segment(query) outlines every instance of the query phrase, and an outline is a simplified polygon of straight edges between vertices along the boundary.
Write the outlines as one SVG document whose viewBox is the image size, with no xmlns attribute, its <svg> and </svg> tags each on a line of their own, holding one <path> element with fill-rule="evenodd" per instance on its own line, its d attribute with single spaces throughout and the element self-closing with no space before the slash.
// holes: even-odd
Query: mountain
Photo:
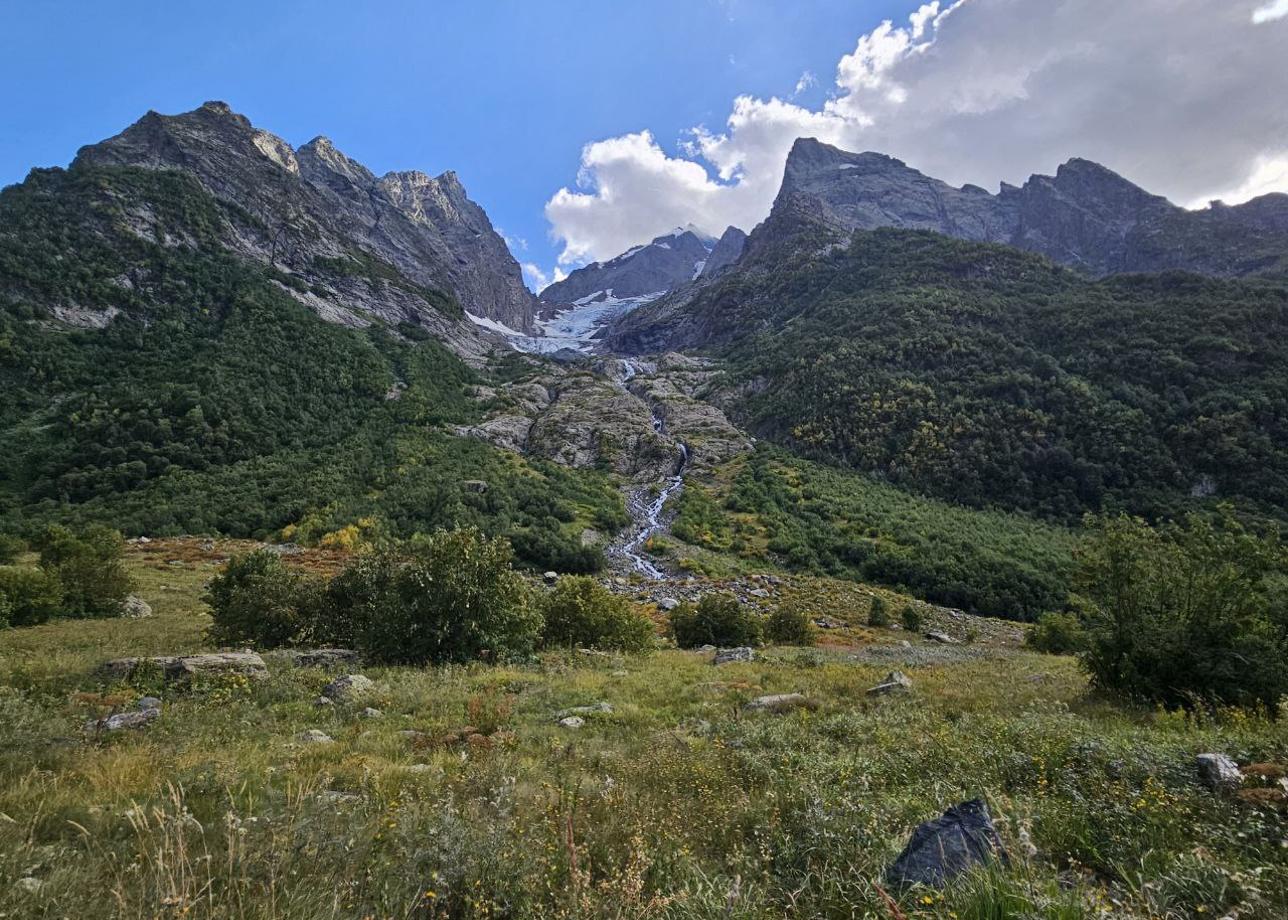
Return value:
<svg viewBox="0 0 1288 920">
<path fill-rule="evenodd" d="M 700 277 L 705 278 L 711 278 L 736 262 L 741 256 L 745 248 L 748 237 L 746 233 L 737 227 L 729 226 L 712 249 L 701 272 Z"/>
<path fill-rule="evenodd" d="M 1004 184 L 996 195 L 971 184 L 958 189 L 921 173 L 894 158 L 876 153 L 850 153 L 805 137 L 794 144 L 786 164 L 783 183 L 769 218 L 754 232 L 748 248 L 752 256 L 810 228 L 841 234 L 886 227 L 929 230 L 968 241 L 1003 243 L 1043 255 L 1097 277 L 1115 273 L 1180 269 L 1203 274 L 1234 277 L 1288 270 L 1288 195 L 1270 194 L 1238 206 L 1215 205 L 1203 211 L 1189 211 L 1145 191 L 1101 165 L 1082 159 L 1070 159 L 1052 176 L 1033 175 L 1021 188 Z"/>
<path fill-rule="evenodd" d="M 523 285 L 520 268 L 480 207 L 470 200 L 454 172 L 432 178 L 420 172 L 392 172 L 378 178 L 321 136 L 297 150 L 220 102 L 209 102 L 194 111 L 171 117 L 151 112 L 117 136 L 79 150 L 71 171 L 111 166 L 183 171 L 246 219 L 225 242 L 244 257 L 265 262 L 308 286 L 344 275 L 394 274 L 412 285 L 449 294 L 469 313 L 523 330 L 531 329 L 536 301 Z M 388 313 L 377 296 L 349 305 L 342 289 L 314 306 L 321 312 L 353 320 L 363 312 Z"/>
<path fill-rule="evenodd" d="M 589 297 L 635 298 L 668 291 L 699 278 L 718 242 L 690 228 L 679 228 L 644 245 L 637 246 L 607 262 L 597 262 L 570 273 L 567 278 L 549 286 L 540 293 L 541 302 L 548 304 L 571 304 Z M 727 258 L 728 245 L 720 258 Z"/>
</svg>

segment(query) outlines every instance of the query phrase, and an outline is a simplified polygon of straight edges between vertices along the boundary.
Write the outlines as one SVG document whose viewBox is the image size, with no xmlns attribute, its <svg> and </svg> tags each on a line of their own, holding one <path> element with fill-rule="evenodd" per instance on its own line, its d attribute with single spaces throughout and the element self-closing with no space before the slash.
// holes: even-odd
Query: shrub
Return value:
<svg viewBox="0 0 1288 920">
<path fill-rule="evenodd" d="M 543 642 L 549 646 L 577 646 L 628 651 L 643 651 L 654 646 L 655 633 L 651 621 L 633 610 L 626 600 L 615 595 L 589 576 L 564 576 L 538 605 L 544 617 Z"/>
<path fill-rule="evenodd" d="M 1276 535 L 1264 538 L 1248 532 L 1225 511 L 1217 521 L 1191 516 L 1184 524 L 1171 524 L 1155 529 L 1138 519 L 1124 516 L 1089 520 L 1093 533 L 1079 550 L 1078 586 L 1091 605 L 1085 618 L 1087 641 L 1081 658 L 1095 685 L 1174 708 L 1193 708 L 1197 703 L 1262 707 L 1274 714 L 1288 690 L 1288 621 L 1280 598 L 1271 598 L 1270 575 L 1283 570 L 1284 556 Z"/>
<path fill-rule="evenodd" d="M 57 579 L 44 570 L 13 567 L 0 567 L 0 625 L 27 626 L 42 624 L 61 612 L 63 601 L 62 588 Z"/>
<path fill-rule="evenodd" d="M 307 633 L 320 588 L 317 580 L 291 571 L 284 566 L 279 556 L 266 550 L 259 550 L 249 554 L 234 556 L 222 572 L 211 581 L 204 594 L 204 600 L 211 607 L 212 624 L 208 632 L 212 640 L 223 645 L 249 645 L 261 648 L 276 648 L 296 642 Z"/>
<path fill-rule="evenodd" d="M 872 599 L 868 617 L 868 626 L 875 628 L 885 628 L 890 626 L 891 622 L 891 618 L 885 601 L 880 596 L 874 596 Z"/>
<path fill-rule="evenodd" d="M 472 527 L 414 539 L 406 561 L 383 560 L 369 564 L 366 582 L 350 585 L 347 602 L 359 605 L 354 620 L 357 646 L 371 661 L 416 664 L 515 659 L 532 653 L 541 630 L 541 614 L 530 606 L 523 581 L 511 568 L 512 550 L 505 538 L 488 539 Z M 342 613 L 333 594 L 326 606 Z"/>
<path fill-rule="evenodd" d="M 1076 615 L 1067 613 L 1048 613 L 1041 616 L 1026 638 L 1026 645 L 1031 649 L 1045 653 L 1062 655 L 1073 654 L 1084 649 L 1086 637 L 1082 624 Z"/>
<path fill-rule="evenodd" d="M 770 641 L 783 645 L 812 646 L 815 642 L 815 629 L 808 616 L 799 610 L 784 606 L 779 606 L 770 615 L 765 625 L 765 634 Z"/>
<path fill-rule="evenodd" d="M 40 567 L 61 584 L 63 597 L 62 610 L 69 616 L 92 617 L 118 616 L 123 612 L 125 600 L 132 588 L 132 582 L 125 568 L 123 559 L 124 543 L 120 533 L 100 525 L 91 525 L 77 534 L 65 527 L 55 525 L 47 528 L 35 541 L 34 546 L 40 553 Z"/>
<path fill-rule="evenodd" d="M 687 603 L 681 605 L 669 614 L 671 632 L 677 644 L 683 648 L 692 648 L 707 644 L 723 647 L 758 645 L 761 640 L 761 625 L 755 615 L 730 595 L 708 594 L 695 606 Z"/>
<path fill-rule="evenodd" d="M 7 565 L 13 563 L 26 548 L 25 542 L 21 538 L 8 534 L 0 533 L 0 565 Z"/>
<path fill-rule="evenodd" d="M 923 624 L 923 618 L 921 613 L 914 604 L 908 604 L 903 609 L 900 616 L 902 626 L 904 630 L 911 632 L 919 632 Z"/>
</svg>

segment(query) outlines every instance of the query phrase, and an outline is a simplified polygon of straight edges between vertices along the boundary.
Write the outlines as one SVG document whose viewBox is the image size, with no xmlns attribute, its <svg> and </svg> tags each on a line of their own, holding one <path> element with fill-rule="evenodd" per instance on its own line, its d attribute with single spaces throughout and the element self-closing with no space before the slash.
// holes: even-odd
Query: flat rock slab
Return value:
<svg viewBox="0 0 1288 920">
<path fill-rule="evenodd" d="M 776 713 L 782 713 L 810 705 L 809 700 L 801 693 L 789 693 L 763 696 L 755 699 L 746 704 L 744 709 L 748 711 L 762 711 Z"/>
<path fill-rule="evenodd" d="M 298 733 L 295 737 L 295 741 L 301 744 L 308 745 L 328 744 L 333 742 L 333 739 L 323 731 L 316 729 L 311 729 Z"/>
<path fill-rule="evenodd" d="M 987 806 L 981 799 L 975 799 L 949 808 L 941 817 L 921 824 L 914 831 L 907 845 L 885 875 L 889 885 L 900 888 L 915 885 L 942 888 L 958 876 L 976 866 L 986 865 L 997 859 L 1004 865 L 1009 865 L 1009 858 L 992 822 Z"/>
<path fill-rule="evenodd" d="M 592 705 L 573 707 L 559 712 L 556 716 L 556 721 L 561 722 L 569 717 L 582 717 L 597 714 L 610 714 L 614 712 L 613 706 L 606 702 L 600 702 Z"/>
<path fill-rule="evenodd" d="M 161 710 L 159 706 L 138 709 L 112 715 L 103 719 L 91 720 L 86 724 L 86 730 L 91 733 L 112 732 L 142 727 L 160 718 Z"/>
<path fill-rule="evenodd" d="M 350 649 L 328 648 L 318 649 L 299 649 L 289 650 L 283 653 L 292 666 L 303 668 L 319 667 L 324 668 L 355 664 L 359 662 L 359 655 L 357 651 Z"/>
<path fill-rule="evenodd" d="M 716 665 L 721 665 L 739 662 L 749 662 L 754 660 L 755 656 L 754 650 L 750 647 L 738 647 L 727 649 L 721 649 L 716 652 L 713 662 Z"/>
<path fill-rule="evenodd" d="M 123 658 L 105 662 L 99 669 L 100 675 L 110 680 L 126 680 L 132 678 L 140 669 L 157 668 L 166 681 L 185 681 L 198 674 L 234 673 L 257 679 L 268 678 L 268 670 L 261 656 L 252 652 L 225 652 L 182 656 L 160 656 L 144 658 Z"/>
</svg>

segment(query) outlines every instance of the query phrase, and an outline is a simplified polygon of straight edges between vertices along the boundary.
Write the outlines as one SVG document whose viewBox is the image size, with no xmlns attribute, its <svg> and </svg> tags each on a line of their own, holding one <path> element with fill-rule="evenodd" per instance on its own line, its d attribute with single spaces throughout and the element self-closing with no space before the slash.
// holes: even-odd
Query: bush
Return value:
<svg viewBox="0 0 1288 920">
<path fill-rule="evenodd" d="M 655 633 L 651 621 L 634 611 L 626 600 L 613 594 L 589 576 L 564 576 L 538 605 L 544 617 L 543 641 L 548 646 L 576 646 L 627 651 L 641 651 L 654 647 Z"/>
<path fill-rule="evenodd" d="M 868 617 L 868 626 L 875 628 L 888 628 L 891 624 L 891 618 L 885 601 L 880 596 L 874 596 L 872 599 Z"/>
<path fill-rule="evenodd" d="M 77 534 L 65 527 L 55 525 L 47 528 L 35 541 L 34 546 L 40 553 L 40 567 L 61 584 L 63 597 L 62 609 L 66 615 L 82 617 L 99 617 L 118 616 L 124 611 L 124 603 L 132 588 L 132 582 L 125 568 L 123 559 L 124 543 L 120 533 L 100 525 L 91 525 Z"/>
<path fill-rule="evenodd" d="M 0 625 L 27 626 L 42 624 L 61 612 L 63 601 L 62 589 L 57 579 L 47 572 L 39 569 L 11 567 L 0 567 Z"/>
<path fill-rule="evenodd" d="M 1026 645 L 1034 650 L 1050 654 L 1064 655 L 1073 654 L 1082 650 L 1086 642 L 1086 636 L 1082 624 L 1076 615 L 1067 613 L 1049 613 L 1041 616 L 1026 638 Z"/>
<path fill-rule="evenodd" d="M 308 633 L 320 586 L 317 580 L 291 571 L 284 566 L 279 556 L 265 549 L 233 557 L 222 572 L 211 581 L 203 598 L 210 607 L 213 622 L 208 632 L 212 640 L 221 645 L 249 645 L 260 648 L 274 648 L 298 642 Z"/>
<path fill-rule="evenodd" d="M 1271 596 L 1271 576 L 1283 571 L 1285 557 L 1276 535 L 1264 538 L 1248 532 L 1225 512 L 1217 521 L 1192 516 L 1183 524 L 1171 524 L 1155 529 L 1138 519 L 1124 516 L 1088 521 L 1093 532 L 1079 552 L 1078 586 L 1091 605 L 1085 618 L 1087 641 L 1081 657 L 1094 685 L 1178 709 L 1202 705 L 1261 706 L 1274 715 L 1288 690 L 1288 618 L 1281 598 Z"/>
<path fill-rule="evenodd" d="M 920 632 L 923 624 L 923 618 L 921 612 L 912 604 L 908 604 L 903 608 L 900 618 L 903 629 L 909 632 Z"/>
<path fill-rule="evenodd" d="M 806 614 L 798 610 L 784 606 L 779 606 L 770 615 L 765 626 L 765 634 L 770 641 L 781 645 L 812 646 L 815 642 L 815 628 Z"/>
<path fill-rule="evenodd" d="M 683 648 L 693 648 L 707 644 L 723 647 L 754 646 L 761 642 L 761 625 L 755 615 L 730 595 L 708 594 L 695 606 L 688 603 L 682 604 L 669 614 L 670 628 L 677 645 Z"/>
<path fill-rule="evenodd" d="M 531 654 L 541 632 L 541 615 L 529 605 L 524 583 L 511 567 L 512 549 L 505 538 L 486 539 L 477 529 L 461 529 L 414 540 L 407 560 L 380 559 L 366 564 L 361 577 L 340 584 L 344 592 L 329 592 L 326 605 L 331 617 L 342 616 L 348 603 L 355 629 L 356 645 L 371 660 L 383 663 L 420 664 L 513 659 Z"/>
<path fill-rule="evenodd" d="M 8 534 L 0 533 L 0 565 L 7 565 L 13 563 L 26 548 L 25 542 L 21 538 Z"/>
</svg>

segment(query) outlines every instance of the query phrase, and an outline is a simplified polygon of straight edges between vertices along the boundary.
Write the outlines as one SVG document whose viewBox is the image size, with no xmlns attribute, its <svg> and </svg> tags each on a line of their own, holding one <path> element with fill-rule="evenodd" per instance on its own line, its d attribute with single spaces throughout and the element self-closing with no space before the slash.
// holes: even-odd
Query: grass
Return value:
<svg viewBox="0 0 1288 920">
<path fill-rule="evenodd" d="M 1279 724 L 1230 713 L 1195 721 L 1091 697 L 1073 660 L 1029 654 L 983 630 L 970 655 L 934 656 L 918 641 L 902 650 L 893 633 L 852 628 L 845 643 L 807 650 L 769 649 L 756 662 L 713 668 L 707 656 L 674 650 L 616 659 L 557 653 L 525 666 L 434 669 L 363 668 L 379 687 L 372 699 L 320 710 L 312 704 L 329 675 L 270 658 L 271 678 L 260 683 L 226 677 L 166 692 L 164 717 L 142 730 L 95 740 L 82 733 L 83 722 L 154 688 L 101 685 L 92 668 L 109 657 L 202 649 L 205 619 L 198 597 L 224 546 L 204 554 L 169 545 L 133 549 L 130 561 L 155 617 L 136 621 L 67 621 L 0 633 L 0 918 L 59 918 L 820 917 L 1000 918 L 1004 917 L 1281 918 L 1288 910 L 1287 827 L 1280 816 L 1207 793 L 1195 780 L 1193 756 L 1221 749 L 1242 762 L 1288 760 L 1288 732 Z M 946 892 L 882 892 L 880 876 L 918 822 L 976 794 L 987 799 L 1016 864 L 1010 871 L 981 872 Z M 861 598 L 801 577 L 784 589 L 788 597 L 851 620 Z M 801 691 L 816 705 L 781 715 L 747 714 L 741 706 L 755 695 Z M 897 665 L 915 681 L 909 697 L 868 698 L 864 691 Z M 605 701 L 613 706 L 574 732 L 554 723 L 559 710 Z M 322 729 L 334 742 L 305 746 L 294 738 L 305 729 Z M 384 712 L 379 720 L 359 717 L 367 704 Z M 488 733 L 462 741 L 471 721 Z M 326 559 L 305 554 L 300 563 L 325 567 Z"/>
</svg>

